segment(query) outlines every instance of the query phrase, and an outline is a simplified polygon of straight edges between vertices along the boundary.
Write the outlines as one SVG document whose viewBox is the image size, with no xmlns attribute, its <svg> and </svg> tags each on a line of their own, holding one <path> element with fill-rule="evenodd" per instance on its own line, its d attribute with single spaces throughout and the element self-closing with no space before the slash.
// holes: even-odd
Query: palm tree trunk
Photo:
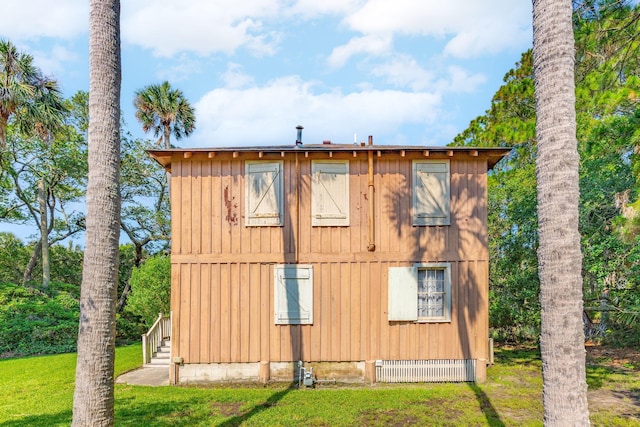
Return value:
<svg viewBox="0 0 640 427">
<path fill-rule="evenodd" d="M 8 124 L 8 119 L 0 114 L 0 149 L 5 149 L 7 145 L 6 140 L 6 135 Z"/>
<path fill-rule="evenodd" d="M 38 195 L 40 215 L 41 250 L 42 260 L 42 268 L 43 272 L 42 281 L 43 288 L 48 288 L 50 281 L 50 268 L 49 245 L 48 237 L 49 233 L 48 229 L 47 212 L 47 206 L 45 182 L 42 177 L 38 182 Z"/>
<path fill-rule="evenodd" d="M 112 426 L 114 422 L 114 367 L 115 345 L 115 311 L 117 296 L 119 227 L 120 221 L 119 169 L 120 157 L 120 93 L 121 71 L 120 44 L 120 0 L 90 0 L 90 75 L 88 144 L 89 150 L 88 162 L 89 168 L 87 192 L 86 242 L 81 290 L 77 364 L 72 426 Z"/>
<path fill-rule="evenodd" d="M 541 349 L 543 369 L 543 390 L 544 422 L 546 426 L 589 426 L 585 369 L 584 333 L 582 322 L 582 258 L 578 225 L 578 207 L 579 197 L 575 102 L 574 63 L 574 41 L 572 25 L 572 0 L 533 0 L 534 48 L 534 71 L 537 123 L 536 128 L 538 143 L 536 167 L 538 195 L 539 243 L 538 255 L 541 292 Z"/>
<path fill-rule="evenodd" d="M 164 146 L 165 149 L 170 149 L 171 147 L 170 139 L 171 133 L 171 129 L 169 125 L 165 125 L 164 128 L 164 134 L 163 138 Z"/>
</svg>

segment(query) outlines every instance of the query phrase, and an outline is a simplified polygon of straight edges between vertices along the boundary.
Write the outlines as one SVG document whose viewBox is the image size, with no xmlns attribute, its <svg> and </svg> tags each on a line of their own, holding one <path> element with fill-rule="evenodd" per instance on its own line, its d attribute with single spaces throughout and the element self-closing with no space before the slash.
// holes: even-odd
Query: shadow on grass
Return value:
<svg viewBox="0 0 640 427">
<path fill-rule="evenodd" d="M 5 427 L 21 427 L 44 426 L 53 426 L 58 425 L 63 426 L 67 426 L 71 424 L 72 416 L 72 410 L 67 410 L 56 413 L 21 417 L 19 419 L 1 422 L 0 426 Z"/>
<path fill-rule="evenodd" d="M 602 388 L 604 383 L 610 381 L 610 376 L 616 373 L 622 373 L 622 372 L 613 368 L 595 365 L 591 364 L 587 364 L 586 369 L 586 381 L 590 390 L 596 390 Z"/>
<path fill-rule="evenodd" d="M 256 405 L 248 411 L 240 415 L 237 415 L 217 425 L 220 427 L 231 427 L 238 426 L 254 416 L 259 414 L 275 405 L 292 390 L 296 388 L 295 384 L 292 383 L 288 388 L 277 392 L 268 397 L 266 401 L 260 404 Z"/>
<path fill-rule="evenodd" d="M 510 346 L 504 345 L 495 349 L 495 355 L 496 361 L 499 361 L 503 365 L 535 365 L 537 366 L 541 364 L 541 358 L 539 348 L 535 346 Z"/>
<path fill-rule="evenodd" d="M 504 423 L 501 419 L 496 409 L 491 402 L 489 398 L 486 394 L 477 384 L 473 383 L 468 383 L 469 388 L 473 391 L 478 402 L 480 406 L 481 410 L 485 417 L 489 426 L 496 427 L 505 427 Z"/>
<path fill-rule="evenodd" d="M 245 403 L 237 400 L 225 401 L 219 401 L 209 396 L 195 396 L 187 400 L 165 400 L 161 403 L 143 403 L 132 397 L 120 398 L 116 399 L 116 407 L 115 420 L 117 426 L 144 426 L 148 425 L 163 426 L 188 425 L 198 425 L 202 423 L 212 423 L 212 417 L 228 418 L 222 421 L 218 421 L 217 426 L 231 427 L 240 425 L 249 419 L 272 407 L 295 387 L 278 390 L 270 395 L 262 402 L 245 411 L 240 409 Z"/>
</svg>

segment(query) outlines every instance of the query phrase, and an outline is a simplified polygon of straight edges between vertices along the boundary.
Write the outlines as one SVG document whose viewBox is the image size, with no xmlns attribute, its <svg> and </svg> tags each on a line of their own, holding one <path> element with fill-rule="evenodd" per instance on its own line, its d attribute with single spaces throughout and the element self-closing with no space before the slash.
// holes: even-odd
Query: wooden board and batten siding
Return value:
<svg viewBox="0 0 640 427">
<path fill-rule="evenodd" d="M 321 146 L 221 149 L 197 149 L 153 150 L 149 153 L 171 172 L 172 240 L 172 355 L 182 357 L 185 364 L 306 361 L 319 362 L 394 360 L 486 359 L 488 348 L 487 171 L 509 151 L 487 149 L 331 145 Z M 389 320 L 389 275 L 412 274 L 409 270 L 435 263 L 447 266 L 450 283 L 450 309 L 448 321 Z M 292 274 L 307 274 L 302 270 L 284 271 L 291 263 L 308 267 L 313 277 L 296 288 L 297 296 L 312 305 L 295 313 L 305 319 L 295 324 L 281 324 L 278 317 L 288 315 L 286 290 L 276 290 Z M 414 218 L 413 211 L 417 202 L 434 211 L 444 208 L 427 200 L 417 201 L 415 188 L 438 184 L 438 174 L 450 174 L 445 187 L 433 190 L 448 193 L 446 214 L 436 219 Z M 368 156 L 373 156 L 375 251 L 370 250 Z M 281 186 L 276 192 L 260 196 L 266 185 L 253 174 L 267 171 L 270 186 Z M 440 160 L 433 164 L 419 162 Z"/>
</svg>

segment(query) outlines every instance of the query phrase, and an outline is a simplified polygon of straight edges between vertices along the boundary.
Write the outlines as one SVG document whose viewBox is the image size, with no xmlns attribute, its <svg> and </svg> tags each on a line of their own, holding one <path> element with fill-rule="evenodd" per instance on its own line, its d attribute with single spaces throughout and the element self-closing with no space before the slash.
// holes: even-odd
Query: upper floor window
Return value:
<svg viewBox="0 0 640 427">
<path fill-rule="evenodd" d="M 413 225 L 450 225 L 450 165 L 449 160 L 414 160 L 413 165 Z"/>
<path fill-rule="evenodd" d="M 312 161 L 312 226 L 349 226 L 349 164 L 348 160 L 324 160 L 322 161 Z"/>
<path fill-rule="evenodd" d="M 246 193 L 245 202 L 245 225 L 250 226 L 282 226 L 284 213 L 283 206 L 283 161 L 246 161 L 245 166 L 245 189 Z"/>
</svg>

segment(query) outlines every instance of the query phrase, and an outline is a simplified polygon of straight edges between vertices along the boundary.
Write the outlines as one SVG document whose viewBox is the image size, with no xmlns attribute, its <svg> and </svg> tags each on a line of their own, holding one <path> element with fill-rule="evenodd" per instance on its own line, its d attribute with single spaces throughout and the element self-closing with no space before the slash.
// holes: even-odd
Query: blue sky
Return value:
<svg viewBox="0 0 640 427">
<path fill-rule="evenodd" d="M 181 89 L 196 109 L 196 133 L 176 143 L 182 147 L 293 144 L 296 124 L 304 125 L 304 143 L 320 143 L 323 139 L 346 144 L 373 135 L 376 144 L 446 145 L 476 117 L 486 111 L 505 74 L 532 44 L 531 0 L 122 0 L 121 10 L 123 75 L 121 101 L 127 127 L 135 136 L 144 136 L 134 116 L 133 95 L 138 88 L 168 80 L 172 86 Z M 40 69 L 59 81 L 66 97 L 88 88 L 88 0 L 4 0 L 0 17 L 0 37 L 14 42 L 20 49 L 33 55 Z"/>
</svg>

